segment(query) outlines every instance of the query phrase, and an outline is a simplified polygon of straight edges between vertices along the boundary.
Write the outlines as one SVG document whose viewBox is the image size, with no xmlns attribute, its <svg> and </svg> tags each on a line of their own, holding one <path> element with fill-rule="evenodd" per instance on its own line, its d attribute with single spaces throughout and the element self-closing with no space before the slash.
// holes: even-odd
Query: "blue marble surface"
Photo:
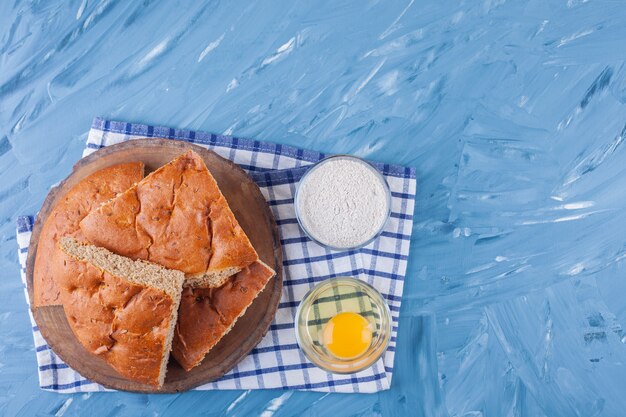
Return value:
<svg viewBox="0 0 626 417">
<path fill-rule="evenodd" d="M 626 5 L 619 1 L 391 1 L 140 2 L 76 0 L 61 1 L 0 1 L 0 410 L 0 416 L 124 415 L 403 416 L 622 416 L 626 407 L 626 209 L 626 24 Z M 51 185 L 66 176 L 81 153 L 91 119 L 95 116 L 233 134 L 418 167 L 418 191 L 412 247 L 400 324 L 393 389 L 373 395 L 343 395 L 272 391 L 192 392 L 179 395 L 90 394 L 68 396 L 39 391 L 29 322 L 18 273 L 13 222 L 18 214 L 36 212 Z"/>
</svg>

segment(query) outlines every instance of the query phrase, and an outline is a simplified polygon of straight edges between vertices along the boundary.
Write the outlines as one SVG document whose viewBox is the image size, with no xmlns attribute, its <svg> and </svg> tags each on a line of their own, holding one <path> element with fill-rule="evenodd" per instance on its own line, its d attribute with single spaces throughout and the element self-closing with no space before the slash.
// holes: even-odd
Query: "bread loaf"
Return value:
<svg viewBox="0 0 626 417">
<path fill-rule="evenodd" d="M 111 253 L 105 249 L 81 243 L 71 238 L 61 238 L 60 243 L 61 250 L 84 266 L 79 273 L 66 275 L 59 282 L 64 309 L 69 323 L 79 342 L 89 351 L 107 362 L 122 375 L 132 380 L 155 386 L 161 386 L 164 381 L 177 316 L 184 276 L 183 272 L 171 270 L 143 261 L 136 261 Z"/>
<path fill-rule="evenodd" d="M 202 158 L 193 151 L 189 151 L 153 172 L 127 191 L 94 210 L 81 221 L 80 228 L 89 242 L 130 258 L 148 260 L 172 269 L 183 271 L 187 275 L 187 284 L 208 287 L 217 287 L 224 283 L 226 279 L 258 259 L 256 252 L 229 207 L 216 182 L 208 170 Z"/>
<path fill-rule="evenodd" d="M 252 264 L 237 274 L 229 278 L 225 284 L 218 288 L 194 288 L 187 285 L 183 290 L 179 312 L 179 319 L 176 327 L 172 349 L 172 355 L 183 368 L 188 371 L 200 364 L 205 356 L 231 329 L 275 274 L 273 270 L 261 261 L 257 261 Z"/>
<path fill-rule="evenodd" d="M 97 171 L 79 182 L 64 196 L 57 203 L 52 209 L 41 230 L 37 248 L 38 248 L 34 265 L 33 284 L 33 303 L 35 307 L 50 305 L 57 305 L 61 303 L 59 290 L 55 282 L 55 276 L 62 276 L 65 272 L 64 263 L 68 262 L 67 258 L 57 246 L 57 242 L 60 236 L 73 236 L 79 239 L 83 239 L 79 226 L 80 221 L 88 214 L 91 209 L 112 198 L 117 194 L 124 191 L 143 178 L 144 165 L 140 162 L 133 162 L 113 166 Z"/>
</svg>

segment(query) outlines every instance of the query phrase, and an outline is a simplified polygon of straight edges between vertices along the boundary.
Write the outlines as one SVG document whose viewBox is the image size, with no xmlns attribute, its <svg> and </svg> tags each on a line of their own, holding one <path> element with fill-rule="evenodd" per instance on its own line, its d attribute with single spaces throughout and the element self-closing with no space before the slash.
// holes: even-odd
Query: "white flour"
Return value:
<svg viewBox="0 0 626 417">
<path fill-rule="evenodd" d="M 299 186 L 298 207 L 302 224 L 312 237 L 324 244 L 338 248 L 348 248 L 358 246 L 373 238 L 387 219 L 388 209 L 386 189 L 381 179 L 362 161 L 338 158 L 322 163 L 309 173 Z"/>
</svg>

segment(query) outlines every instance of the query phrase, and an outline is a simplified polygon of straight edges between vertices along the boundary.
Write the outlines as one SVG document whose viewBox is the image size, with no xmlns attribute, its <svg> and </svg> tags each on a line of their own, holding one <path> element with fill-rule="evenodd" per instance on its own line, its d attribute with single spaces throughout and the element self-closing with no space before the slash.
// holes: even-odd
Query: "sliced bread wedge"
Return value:
<svg viewBox="0 0 626 417">
<path fill-rule="evenodd" d="M 183 368 L 188 371 L 200 364 L 209 351 L 231 330 L 237 321 L 245 312 L 275 274 L 274 270 L 261 261 L 257 261 L 230 278 L 220 288 L 199 288 L 186 285 L 183 290 L 180 307 L 178 323 L 176 327 L 172 349 L 172 355 Z"/>
<path fill-rule="evenodd" d="M 67 236 L 59 240 L 59 248 L 80 266 L 76 274 L 66 273 L 59 284 L 64 309 L 69 323 L 79 342 L 91 353 L 98 356 L 111 365 L 119 374 L 132 380 L 159 387 L 163 385 L 170 353 L 184 279 L 184 273 L 144 261 L 137 261 L 114 254 L 106 249 L 83 243 Z"/>
<path fill-rule="evenodd" d="M 92 211 L 81 221 L 80 226 L 85 238 L 91 243 L 132 259 L 142 259 L 185 272 L 190 285 L 206 287 L 219 287 L 231 276 L 258 259 L 258 255 L 234 215 L 204 161 L 196 152 L 188 151 L 151 173 L 136 185 Z"/>
</svg>

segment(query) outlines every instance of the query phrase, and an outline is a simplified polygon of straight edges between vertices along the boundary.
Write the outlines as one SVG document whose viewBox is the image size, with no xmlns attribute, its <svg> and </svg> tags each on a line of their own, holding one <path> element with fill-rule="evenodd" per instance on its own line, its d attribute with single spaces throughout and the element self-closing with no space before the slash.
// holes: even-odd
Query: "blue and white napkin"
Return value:
<svg viewBox="0 0 626 417">
<path fill-rule="evenodd" d="M 416 186 L 415 169 L 387 164 L 376 164 L 377 168 L 383 173 L 392 191 L 392 215 L 381 236 L 363 249 L 339 252 L 327 250 L 307 238 L 300 229 L 295 216 L 293 201 L 296 184 L 308 166 L 326 156 L 322 153 L 271 143 L 194 131 L 112 121 L 96 118 L 89 133 L 84 156 L 102 147 L 129 140 L 150 137 L 187 141 L 205 147 L 235 162 L 248 172 L 257 183 L 268 202 L 279 226 L 284 257 L 284 288 L 276 317 L 264 339 L 245 359 L 219 380 L 200 386 L 197 390 L 224 389 L 290 389 L 329 392 L 374 392 L 390 388 L 393 371 L 398 319 L 409 252 Z M 357 277 L 371 284 L 383 294 L 390 308 L 393 320 L 392 336 L 389 348 L 382 358 L 370 368 L 353 375 L 334 375 L 319 369 L 309 362 L 298 348 L 294 332 L 294 317 L 298 303 L 314 284 L 331 277 L 348 275 Z M 38 364 L 40 385 L 42 389 L 64 393 L 106 391 L 104 387 L 86 379 L 70 368 L 49 348 L 31 317 L 32 327 Z M 22 280 L 25 285 L 25 264 L 33 221 L 33 216 L 20 216 L 17 222 L 17 237 Z"/>
</svg>

